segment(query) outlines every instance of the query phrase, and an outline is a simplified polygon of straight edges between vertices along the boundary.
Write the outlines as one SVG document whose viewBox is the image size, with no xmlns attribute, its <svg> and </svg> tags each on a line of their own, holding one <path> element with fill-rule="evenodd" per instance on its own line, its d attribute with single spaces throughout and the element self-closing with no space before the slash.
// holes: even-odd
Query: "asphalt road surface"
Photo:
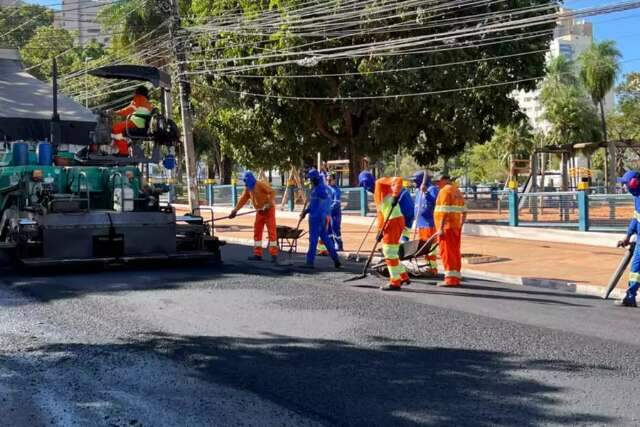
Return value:
<svg viewBox="0 0 640 427">
<path fill-rule="evenodd" d="M 295 267 L 246 262 L 247 247 L 224 247 L 225 266 L 173 268 L 31 276 L 3 272 L 0 287 L 0 425 L 17 426 L 63 425 L 148 426 L 209 426 L 406 425 L 459 426 L 640 425 L 640 310 L 615 308 L 607 301 L 540 289 L 468 280 L 461 289 L 437 289 L 432 282 L 416 282 L 400 294 L 377 291 L 382 279 L 372 278 L 346 285 L 342 281 L 358 269 L 352 265 L 336 273 L 325 259 L 313 273 Z"/>
</svg>

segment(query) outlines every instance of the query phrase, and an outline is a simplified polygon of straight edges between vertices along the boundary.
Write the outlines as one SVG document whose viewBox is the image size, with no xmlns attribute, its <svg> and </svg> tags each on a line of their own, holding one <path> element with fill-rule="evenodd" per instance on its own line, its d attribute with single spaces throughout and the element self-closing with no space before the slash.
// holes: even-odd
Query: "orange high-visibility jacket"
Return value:
<svg viewBox="0 0 640 427">
<path fill-rule="evenodd" d="M 378 229 L 381 229 L 387 217 L 390 215 L 392 219 L 403 215 L 398 204 L 396 205 L 392 212 L 391 209 L 393 197 L 398 197 L 402 191 L 403 185 L 403 179 L 400 177 L 383 177 L 376 180 L 374 194 L 374 199 L 377 209 L 377 223 Z"/>
<path fill-rule="evenodd" d="M 448 184 L 439 191 L 434 212 L 435 225 L 439 229 L 444 218 L 444 229 L 460 229 L 462 225 L 462 217 L 466 210 L 464 198 L 462 194 L 456 186 L 452 184 Z"/>
<path fill-rule="evenodd" d="M 127 118 L 127 117 L 131 116 L 131 121 L 139 128 L 145 127 L 145 122 L 151 115 L 154 106 L 149 102 L 147 98 L 141 95 L 134 95 L 134 96 L 130 104 L 126 107 L 115 112 L 116 115 Z"/>
<path fill-rule="evenodd" d="M 275 207 L 275 191 L 266 183 L 258 180 L 252 192 L 247 187 L 242 194 L 235 208 L 237 210 L 241 209 L 251 198 L 254 209 L 260 210 L 264 208 L 265 204 L 268 203 Z"/>
</svg>

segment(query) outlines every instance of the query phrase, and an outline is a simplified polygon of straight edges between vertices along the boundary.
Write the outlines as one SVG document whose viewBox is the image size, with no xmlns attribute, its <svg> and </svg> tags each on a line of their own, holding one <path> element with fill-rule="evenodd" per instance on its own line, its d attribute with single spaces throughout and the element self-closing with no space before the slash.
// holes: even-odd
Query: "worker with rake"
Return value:
<svg viewBox="0 0 640 427">
<path fill-rule="evenodd" d="M 359 185 L 374 194 L 374 199 L 377 209 L 378 242 L 381 238 L 383 245 L 383 253 L 389 273 L 389 282 L 379 289 L 386 291 L 399 291 L 403 284 L 410 284 L 409 276 L 399 258 L 400 241 L 405 227 L 405 220 L 399 204 L 399 200 L 403 187 L 403 181 L 401 177 L 384 177 L 377 180 L 370 171 L 362 171 L 359 176 Z"/>
<path fill-rule="evenodd" d="M 243 180 L 246 188 L 229 216 L 229 220 L 235 218 L 239 210 L 250 200 L 256 212 L 254 227 L 254 248 L 253 255 L 248 258 L 252 261 L 258 261 L 262 260 L 263 252 L 262 244 L 263 230 L 266 224 L 269 240 L 268 249 L 272 262 L 277 263 L 278 251 L 277 233 L 276 226 L 275 192 L 268 183 L 256 180 L 252 172 L 246 171 L 243 176 Z"/>
</svg>

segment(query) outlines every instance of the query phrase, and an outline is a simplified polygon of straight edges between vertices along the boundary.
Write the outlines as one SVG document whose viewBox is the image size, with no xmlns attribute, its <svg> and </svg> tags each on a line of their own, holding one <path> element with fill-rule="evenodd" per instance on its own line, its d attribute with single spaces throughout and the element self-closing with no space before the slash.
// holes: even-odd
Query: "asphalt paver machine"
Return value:
<svg viewBox="0 0 640 427">
<path fill-rule="evenodd" d="M 0 137 L 2 141 L 0 155 L 0 248 L 21 265 L 29 267 L 86 264 L 123 264 L 139 262 L 165 262 L 171 260 L 203 260 L 220 261 L 220 247 L 224 244 L 215 237 L 211 226 L 196 215 L 177 216 L 174 208 L 169 204 L 161 203 L 162 195 L 169 190 L 167 184 L 148 184 L 141 171 L 142 166 L 158 161 L 159 152 L 168 151 L 180 140 L 176 128 L 167 113 L 171 82 L 168 75 L 153 67 L 128 65 L 110 66 L 94 70 L 90 73 L 103 78 L 136 80 L 161 89 L 162 109 L 154 110 L 146 128 L 134 130 L 126 135 L 131 147 L 130 156 L 119 156 L 108 152 L 111 142 L 109 114 L 100 113 L 96 116 L 70 99 L 57 94 L 55 72 L 53 89 L 24 72 L 18 59 L 3 60 L 0 52 Z M 142 145 L 152 145 L 150 158 L 145 155 Z M 48 116 L 44 111 L 43 103 L 48 104 Z"/>
</svg>

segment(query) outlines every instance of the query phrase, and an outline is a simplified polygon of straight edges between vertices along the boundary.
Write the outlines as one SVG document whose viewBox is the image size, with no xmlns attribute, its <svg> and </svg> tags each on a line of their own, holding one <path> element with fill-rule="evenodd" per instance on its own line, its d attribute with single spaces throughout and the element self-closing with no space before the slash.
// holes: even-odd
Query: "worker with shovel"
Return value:
<svg viewBox="0 0 640 427">
<path fill-rule="evenodd" d="M 266 224 L 269 240 L 268 249 L 271 256 L 271 261 L 277 264 L 278 251 L 275 208 L 275 193 L 269 184 L 262 181 L 258 182 L 252 172 L 246 171 L 243 176 L 243 180 L 246 188 L 229 216 L 229 220 L 235 218 L 239 210 L 250 200 L 253 206 L 256 210 L 256 215 L 254 225 L 254 251 L 249 260 L 254 261 L 258 261 L 262 260 L 263 251 L 262 244 L 263 230 Z"/>
<path fill-rule="evenodd" d="M 417 189 L 415 199 L 415 208 L 416 226 L 419 238 L 421 242 L 427 242 L 436 232 L 434 217 L 434 211 L 436 202 L 438 195 L 438 189 L 432 182 L 430 176 L 423 171 L 418 171 L 413 175 L 413 180 Z M 438 274 L 435 245 L 432 245 L 433 249 L 425 256 L 427 265 L 427 274 L 434 276 Z"/>
<path fill-rule="evenodd" d="M 378 241 L 383 240 L 383 253 L 389 273 L 389 282 L 379 289 L 386 291 L 395 291 L 400 290 L 402 285 L 411 283 L 409 277 L 399 258 L 400 242 L 405 225 L 405 220 L 399 205 L 399 200 L 403 187 L 403 181 L 401 177 L 384 177 L 376 180 L 371 172 L 363 171 L 359 176 L 359 185 L 374 194 L 374 199 L 377 209 Z"/>
<path fill-rule="evenodd" d="M 628 226 L 626 238 L 617 243 L 619 247 L 628 247 L 631 243 L 631 237 L 638 234 L 640 226 L 640 173 L 633 171 L 627 171 L 622 178 L 618 178 L 618 182 L 626 186 L 629 193 L 633 195 L 635 207 L 633 216 Z M 624 298 L 620 301 L 616 304 L 624 307 L 637 307 L 636 298 L 637 293 L 640 286 L 640 246 L 636 243 L 631 260 L 631 267 L 629 275 L 629 279 L 628 288 Z"/>
<path fill-rule="evenodd" d="M 341 264 L 332 239 L 329 237 L 328 228 L 328 217 L 330 213 L 331 201 L 331 193 L 320 174 L 316 169 L 310 169 L 307 176 L 311 183 L 312 187 L 309 197 L 309 202 L 307 206 L 300 215 L 301 220 L 309 214 L 309 247 L 306 256 L 306 263 L 304 267 L 309 268 L 314 268 L 315 257 L 319 239 L 321 239 L 334 263 L 336 268 L 340 268 Z"/>
</svg>

